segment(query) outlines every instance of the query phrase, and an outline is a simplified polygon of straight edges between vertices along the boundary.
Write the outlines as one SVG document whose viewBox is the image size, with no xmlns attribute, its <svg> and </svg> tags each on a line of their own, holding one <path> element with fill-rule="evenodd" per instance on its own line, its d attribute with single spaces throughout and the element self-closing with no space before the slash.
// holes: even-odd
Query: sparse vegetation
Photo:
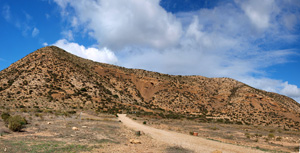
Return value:
<svg viewBox="0 0 300 153">
<path fill-rule="evenodd" d="M 276 137 L 276 141 L 281 141 L 282 139 L 282 137 Z"/>
<path fill-rule="evenodd" d="M 8 118 L 8 128 L 13 131 L 16 132 L 21 131 L 27 123 L 27 120 L 23 117 L 19 116 L 21 115 L 15 115 L 17 116 L 12 116 Z"/>
<path fill-rule="evenodd" d="M 215 125 L 214 127 L 210 127 L 209 129 L 214 130 L 219 130 L 219 127 L 218 129 Z"/>
<path fill-rule="evenodd" d="M 268 136 L 269 139 L 271 139 L 275 137 L 273 133 L 269 133 Z"/>
<path fill-rule="evenodd" d="M 43 123 L 51 116 L 57 119 L 68 119 L 78 112 L 87 111 L 111 114 L 126 113 L 138 118 L 139 122 L 151 127 L 153 122 L 147 119 L 170 120 L 163 125 L 168 125 L 172 122 L 188 121 L 197 123 L 195 127 L 201 125 L 210 133 L 210 137 L 220 137 L 229 141 L 236 140 L 251 143 L 258 142 L 268 144 L 262 141 L 285 141 L 284 134 L 299 135 L 299 122 L 294 120 L 299 117 L 299 113 L 292 113 L 300 107 L 294 100 L 287 97 L 253 88 L 240 82 L 227 78 L 207 78 L 199 76 L 175 76 L 133 69 L 128 69 L 111 65 L 99 63 L 79 58 L 63 51 L 56 47 L 49 47 L 33 53 L 12 65 L 9 69 L 0 72 L 0 106 L 1 112 L 7 112 L 17 115 L 30 114 L 26 119 L 42 122 L 34 124 L 39 129 L 43 129 Z M 17 131 L 21 131 L 25 124 L 20 119 L 13 119 L 9 124 L 9 119 L 13 117 L 7 113 L 2 113 L 1 118 L 8 126 Z M 221 133 L 225 127 L 251 127 L 254 124 L 259 131 L 248 129 L 236 130 L 243 135 L 236 139 L 235 133 Z M 81 120 L 91 122 L 100 120 L 88 117 Z M 182 131 L 200 130 L 193 127 L 185 129 L 178 128 Z M 293 112 L 287 117 L 286 112 Z M 169 127 L 171 131 L 177 128 Z M 245 132 L 250 133 L 243 136 Z"/>
<path fill-rule="evenodd" d="M 10 118 L 10 114 L 6 112 L 4 113 L 2 113 L 1 116 L 2 120 L 7 124 L 8 124 L 8 119 Z"/>
</svg>

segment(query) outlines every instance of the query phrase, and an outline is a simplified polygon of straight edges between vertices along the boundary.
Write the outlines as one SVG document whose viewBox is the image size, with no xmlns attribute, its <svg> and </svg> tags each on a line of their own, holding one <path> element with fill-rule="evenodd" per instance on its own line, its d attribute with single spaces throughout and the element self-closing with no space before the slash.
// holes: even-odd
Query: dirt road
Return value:
<svg viewBox="0 0 300 153">
<path fill-rule="evenodd" d="M 205 152 L 210 153 L 217 150 L 222 151 L 222 153 L 230 153 L 234 152 L 239 153 L 255 153 L 264 152 L 262 151 L 251 148 L 229 144 L 219 142 L 205 139 L 203 138 L 189 135 L 178 133 L 171 131 L 167 131 L 154 128 L 150 127 L 137 123 L 131 119 L 127 117 L 126 118 L 126 114 L 118 114 L 119 118 L 119 120 L 121 120 L 124 125 L 135 130 L 143 131 L 146 134 L 159 141 L 173 145 L 180 146 L 184 148 L 192 150 L 196 152 L 207 153 Z"/>
</svg>

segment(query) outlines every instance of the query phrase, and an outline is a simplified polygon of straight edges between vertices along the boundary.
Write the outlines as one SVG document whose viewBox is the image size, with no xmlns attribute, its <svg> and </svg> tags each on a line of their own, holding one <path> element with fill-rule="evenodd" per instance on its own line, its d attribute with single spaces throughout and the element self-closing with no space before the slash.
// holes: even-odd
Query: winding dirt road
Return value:
<svg viewBox="0 0 300 153">
<path fill-rule="evenodd" d="M 159 141 L 172 145 L 180 146 L 184 148 L 192 150 L 196 152 L 207 153 L 205 152 L 210 153 L 216 150 L 222 151 L 222 153 L 230 153 L 234 152 L 239 153 L 259 153 L 264 151 L 262 151 L 251 148 L 229 144 L 219 142 L 205 139 L 200 137 L 192 136 L 175 132 L 171 131 L 167 131 L 158 129 L 140 124 L 127 117 L 126 118 L 126 114 L 118 114 L 119 118 L 119 120 L 121 120 L 124 125 L 135 130 L 142 131 L 146 134 Z"/>
</svg>

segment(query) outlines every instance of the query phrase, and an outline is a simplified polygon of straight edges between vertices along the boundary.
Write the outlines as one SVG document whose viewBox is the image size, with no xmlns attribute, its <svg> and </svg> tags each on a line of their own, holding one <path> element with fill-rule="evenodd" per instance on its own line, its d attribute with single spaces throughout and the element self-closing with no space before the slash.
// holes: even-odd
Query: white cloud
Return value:
<svg viewBox="0 0 300 153">
<path fill-rule="evenodd" d="M 70 41 L 74 40 L 73 33 L 71 30 L 66 30 L 68 31 L 62 31 L 62 35 L 65 36 L 63 37 Z"/>
<path fill-rule="evenodd" d="M 49 19 L 50 17 L 50 16 L 47 12 L 45 15 L 46 19 Z"/>
<path fill-rule="evenodd" d="M 246 78 L 240 78 L 239 80 L 254 87 L 265 90 L 271 92 L 279 93 L 287 96 L 292 98 L 297 101 L 300 102 L 300 88 L 295 85 L 290 84 L 286 81 L 287 82 L 284 82 L 280 80 L 271 79 L 267 78 L 260 78 L 248 77 Z"/>
<path fill-rule="evenodd" d="M 239 1 L 241 0 L 236 0 L 236 2 L 240 4 L 243 10 L 250 19 L 253 24 L 259 29 L 264 29 L 269 27 L 270 23 L 271 14 L 275 12 L 276 7 L 277 7 L 274 1 L 275 0 L 262 0 L 264 1 L 258 0 L 245 0 Z"/>
<path fill-rule="evenodd" d="M 78 21 L 82 25 L 86 25 L 85 28 L 90 31 L 90 34 L 104 46 L 115 49 L 119 49 L 129 46 L 142 46 L 160 48 L 164 48 L 177 43 L 181 35 L 181 25 L 172 14 L 166 12 L 159 4 L 159 0 L 126 0 L 128 1 L 120 0 L 109 1 L 103 0 L 96 1 L 86 0 L 75 0 L 67 2 L 68 1 L 55 0 L 57 3 L 63 10 L 62 12 L 66 12 L 67 6 L 71 6 L 75 11 L 76 18 L 70 16 L 71 23 L 77 25 Z"/>
<path fill-rule="evenodd" d="M 45 42 L 41 45 L 46 46 L 48 46 L 48 44 L 49 43 Z"/>
<path fill-rule="evenodd" d="M 55 0 L 61 8 L 63 18 L 68 20 L 71 26 L 74 27 L 73 32 L 80 28 L 98 41 L 99 46 L 107 47 L 116 52 L 118 59 L 118 64 L 127 67 L 138 68 L 172 74 L 201 75 L 211 77 L 229 77 L 244 81 L 255 87 L 266 90 L 280 93 L 297 98 L 297 94 L 291 94 L 293 90 L 294 86 L 284 85 L 283 81 L 265 78 L 267 73 L 266 68 L 279 64 L 288 62 L 288 57 L 295 54 L 293 50 L 289 49 L 277 49 L 277 44 L 291 43 L 295 38 L 294 34 L 290 31 L 299 25 L 300 20 L 296 20 L 299 12 L 295 14 L 295 9 L 288 10 L 294 6 L 288 2 L 269 0 L 262 1 L 256 0 L 241 1 L 237 0 L 235 2 L 223 3 L 210 9 L 203 9 L 193 12 L 187 12 L 172 14 L 165 11 L 159 4 L 159 0 L 130 0 L 126 1 L 120 0 L 109 1 L 101 0 L 96 1 L 92 0 L 75 0 L 71 1 Z"/>
<path fill-rule="evenodd" d="M 36 37 L 39 33 L 39 31 L 35 26 L 32 32 L 32 37 Z"/>
<path fill-rule="evenodd" d="M 53 45 L 61 48 L 75 55 L 88 59 L 99 62 L 114 64 L 118 62 L 118 60 L 114 53 L 109 50 L 110 49 L 104 48 L 100 49 L 89 47 L 91 48 L 86 48 L 83 46 L 76 43 L 70 42 L 65 39 L 60 39 L 62 40 L 59 40 L 54 44 Z"/>
<path fill-rule="evenodd" d="M 8 5 L 4 5 L 2 8 L 2 14 L 6 21 L 10 21 L 11 17 L 10 6 Z"/>
<path fill-rule="evenodd" d="M 293 97 L 300 98 L 300 88 L 299 88 L 295 85 L 288 84 L 288 82 L 285 82 L 281 85 L 283 85 L 283 89 L 281 91 L 282 94 L 287 95 L 291 97 Z"/>
</svg>

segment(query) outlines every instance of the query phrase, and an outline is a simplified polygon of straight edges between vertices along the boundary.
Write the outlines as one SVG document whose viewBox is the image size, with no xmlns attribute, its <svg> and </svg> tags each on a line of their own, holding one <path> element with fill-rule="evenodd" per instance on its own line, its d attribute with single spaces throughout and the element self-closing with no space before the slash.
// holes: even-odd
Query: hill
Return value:
<svg viewBox="0 0 300 153">
<path fill-rule="evenodd" d="M 228 78 L 209 78 L 201 76 L 176 76 L 136 69 L 128 69 L 121 67 L 95 62 L 75 56 L 55 46 L 50 46 L 39 49 L 16 62 L 6 69 L 0 72 L 0 108 L 5 109 L 22 109 L 23 111 L 34 110 L 75 110 L 86 109 L 100 112 L 117 113 L 122 112 L 155 117 L 160 118 L 186 118 L 196 120 L 200 122 L 216 122 L 232 124 L 237 124 L 258 125 L 280 127 L 286 129 L 300 130 L 300 104 L 288 97 L 274 93 L 268 92 L 251 87 L 241 82 Z"/>
</svg>

